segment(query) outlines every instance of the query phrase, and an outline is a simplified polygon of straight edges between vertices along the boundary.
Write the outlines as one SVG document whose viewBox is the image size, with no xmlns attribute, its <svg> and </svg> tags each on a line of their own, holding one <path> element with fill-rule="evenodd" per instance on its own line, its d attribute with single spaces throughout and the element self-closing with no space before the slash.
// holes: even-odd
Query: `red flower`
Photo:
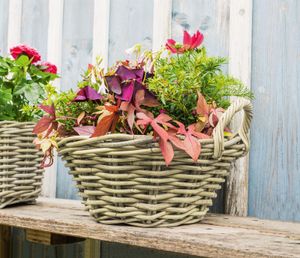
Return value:
<svg viewBox="0 0 300 258">
<path fill-rule="evenodd" d="M 203 42 L 204 38 L 203 34 L 199 31 L 198 31 L 192 36 L 186 31 L 184 31 L 183 44 L 184 45 L 178 44 L 175 40 L 171 39 L 168 39 L 165 47 L 173 53 L 184 53 L 185 51 L 194 49 L 198 47 Z"/>
<path fill-rule="evenodd" d="M 53 64 L 49 62 L 42 62 L 40 65 L 40 67 L 42 71 L 54 74 L 57 74 L 57 67 Z"/>
<path fill-rule="evenodd" d="M 10 52 L 13 58 L 16 59 L 21 55 L 27 55 L 31 60 L 32 58 L 32 63 L 35 63 L 41 60 L 41 56 L 40 55 L 37 51 L 36 49 L 29 47 L 25 45 L 19 45 L 10 49 Z"/>
</svg>

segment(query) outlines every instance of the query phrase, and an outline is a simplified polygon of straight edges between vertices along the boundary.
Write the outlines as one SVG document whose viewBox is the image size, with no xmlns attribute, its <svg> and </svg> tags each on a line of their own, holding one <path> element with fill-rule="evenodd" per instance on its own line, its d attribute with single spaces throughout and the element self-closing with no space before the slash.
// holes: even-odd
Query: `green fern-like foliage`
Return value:
<svg viewBox="0 0 300 258">
<path fill-rule="evenodd" d="M 227 58 L 215 57 L 208 57 L 206 51 L 204 47 L 193 51 L 187 51 L 182 54 L 159 58 L 154 62 L 155 66 L 155 70 L 154 77 L 148 80 L 148 88 L 157 95 L 162 104 L 160 108 L 165 110 L 168 114 L 187 125 L 196 122 L 195 110 L 197 102 L 197 90 L 204 95 L 208 103 L 216 103 L 218 107 L 227 108 L 230 104 L 228 97 L 233 96 L 248 98 L 253 98 L 253 94 L 238 80 L 222 72 L 221 67 L 227 62 Z"/>
</svg>

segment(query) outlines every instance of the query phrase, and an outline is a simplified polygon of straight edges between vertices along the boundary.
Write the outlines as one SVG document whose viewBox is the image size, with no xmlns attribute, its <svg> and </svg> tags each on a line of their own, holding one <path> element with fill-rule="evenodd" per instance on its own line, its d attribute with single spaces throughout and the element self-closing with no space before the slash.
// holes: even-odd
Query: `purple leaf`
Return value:
<svg viewBox="0 0 300 258">
<path fill-rule="evenodd" d="M 73 128 L 75 132 L 76 131 L 80 136 L 90 136 L 94 133 L 95 129 L 95 126 L 82 126 L 78 127 L 75 127 Z"/>
<path fill-rule="evenodd" d="M 145 86 L 140 83 L 136 81 L 135 84 L 135 88 L 134 95 L 136 95 L 136 94 L 139 90 L 143 90 L 144 92 L 143 96 L 143 100 L 137 100 L 135 97 L 136 102 L 140 102 L 139 103 L 135 103 L 135 106 L 143 105 L 145 106 L 154 107 L 159 105 L 159 103 L 155 95 L 148 90 Z"/>
<path fill-rule="evenodd" d="M 89 86 L 86 86 L 78 91 L 76 96 L 74 100 L 75 101 L 80 101 L 93 100 L 91 101 L 101 100 L 103 98 L 100 93 L 99 93 L 94 89 Z"/>
<path fill-rule="evenodd" d="M 120 78 L 122 82 L 126 80 L 129 80 L 136 79 L 136 75 L 134 71 L 127 68 L 128 67 L 123 66 L 119 66 L 116 72 L 116 73 Z"/>
<path fill-rule="evenodd" d="M 134 82 L 132 81 L 129 83 L 125 84 L 122 88 L 122 96 L 121 94 L 120 99 L 125 101 L 130 102 L 132 98 L 134 91 L 135 87 L 134 86 Z"/>
<path fill-rule="evenodd" d="M 105 79 L 107 83 L 109 89 L 114 93 L 120 95 L 122 92 L 121 88 L 121 84 L 120 80 L 117 76 L 113 75 L 111 76 L 105 76 Z"/>
<path fill-rule="evenodd" d="M 142 82 L 144 78 L 144 73 L 145 75 L 144 69 L 134 69 L 132 70 L 136 76 L 136 80 L 140 82 Z"/>
</svg>

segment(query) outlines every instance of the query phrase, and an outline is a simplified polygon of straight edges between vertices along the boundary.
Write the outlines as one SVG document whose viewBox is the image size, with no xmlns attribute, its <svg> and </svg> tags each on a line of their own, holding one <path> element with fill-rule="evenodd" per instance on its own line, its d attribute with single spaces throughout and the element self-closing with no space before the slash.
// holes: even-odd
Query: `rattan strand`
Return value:
<svg viewBox="0 0 300 258">
<path fill-rule="evenodd" d="M 196 163 L 182 151 L 176 149 L 174 158 L 170 166 L 166 166 L 160 150 L 158 144 L 154 142 L 151 136 L 146 136 L 119 134 L 113 134 L 95 138 L 91 138 L 76 136 L 63 139 L 59 143 L 59 151 L 73 175 L 84 203 L 91 214 L 98 222 L 109 224 L 125 224 L 143 227 L 161 227 L 195 223 L 203 219 L 212 203 L 212 199 L 216 197 L 216 190 L 220 188 L 230 170 L 232 162 L 246 153 L 249 148 L 248 132 L 252 115 L 252 106 L 249 101 L 241 99 L 232 104 L 224 114 L 214 132 L 212 139 L 200 140 L 202 148 L 201 155 Z M 235 114 L 241 110 L 245 110 L 241 130 L 230 139 L 224 139 L 224 129 Z"/>
<path fill-rule="evenodd" d="M 33 142 L 35 137 L 32 132 L 35 123 L 23 122 L 25 123 L 10 121 L 1 121 L 0 124 L 0 209 L 16 203 L 33 202 L 37 198 L 41 191 L 42 180 L 43 176 L 43 171 L 40 167 L 43 155 L 41 151 L 37 150 Z"/>
</svg>

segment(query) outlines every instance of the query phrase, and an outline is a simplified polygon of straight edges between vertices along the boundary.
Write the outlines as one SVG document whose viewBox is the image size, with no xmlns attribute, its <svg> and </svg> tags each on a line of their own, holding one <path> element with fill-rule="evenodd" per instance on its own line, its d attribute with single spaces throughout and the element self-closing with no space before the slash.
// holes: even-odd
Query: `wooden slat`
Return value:
<svg viewBox="0 0 300 258">
<path fill-rule="evenodd" d="M 230 3 L 229 49 L 229 74 L 238 78 L 250 88 L 251 80 L 251 53 L 252 31 L 252 0 L 231 0 Z M 246 216 L 248 212 L 248 179 L 249 157 L 248 155 L 236 161 L 227 180 L 227 186 L 225 202 L 225 212 L 232 215 Z M 238 114 L 238 116 L 231 125 L 234 131 L 238 130 L 241 123 L 242 116 Z"/>
<path fill-rule="evenodd" d="M 95 0 L 94 3 L 94 12 L 93 35 L 93 62 L 94 62 L 97 56 L 101 56 L 103 59 L 103 66 L 106 68 L 108 64 L 108 53 L 109 35 L 109 31 L 110 9 L 110 0 L 105 0 L 99 1 Z"/>
<path fill-rule="evenodd" d="M 193 225 L 174 228 L 164 228 L 158 229 L 152 228 L 146 229 L 134 227 L 101 225 L 95 222 L 82 207 L 79 201 L 61 200 L 54 200 L 40 199 L 36 205 L 29 205 L 4 209 L 0 211 L 0 224 L 11 225 L 18 227 L 29 228 L 49 232 L 87 238 L 133 245 L 161 250 L 193 255 L 209 257 L 299 257 L 300 249 L 300 224 L 285 222 L 263 220 L 259 220 L 254 218 L 237 218 L 229 216 L 219 215 L 211 215 L 202 223 Z"/>
<path fill-rule="evenodd" d="M 249 195 L 249 214 L 265 218 L 300 221 L 300 141 L 300 61 L 300 2 L 296 0 L 266 0 L 262 1 L 255 1 L 253 13 L 252 71 L 252 88 L 255 94 L 254 107 L 255 112 L 252 124 L 250 162 Z M 283 40 L 277 40 L 279 35 Z"/>
<path fill-rule="evenodd" d="M 9 0 L 1 0 L 0 3 L 0 53 L 1 55 L 5 55 L 7 52 L 7 38 L 8 20 L 8 12 Z"/>
<path fill-rule="evenodd" d="M 26 240 L 31 242 L 36 243 L 47 245 L 59 245 L 75 243 L 84 241 L 84 239 L 82 238 L 75 237 L 71 236 L 67 236 L 59 234 L 37 230 L 30 229 L 26 229 Z"/>
<path fill-rule="evenodd" d="M 92 239 L 88 239 L 85 241 L 84 248 L 84 258 L 101 258 L 101 254 L 100 250 L 101 246 L 101 242 L 97 240 Z"/>
<path fill-rule="evenodd" d="M 10 48 L 18 44 L 20 44 L 21 36 L 21 30 L 22 10 L 22 0 L 10 0 L 9 3 L 9 11 L 8 9 L 9 14 L 8 27 L 7 44 L 7 48 Z"/>
<path fill-rule="evenodd" d="M 61 74 L 62 52 L 62 34 L 63 18 L 64 0 L 49 0 L 48 4 L 49 14 L 48 25 L 47 60 L 55 64 L 58 68 L 58 73 Z M 50 168 L 46 168 L 45 171 L 42 188 L 42 195 L 46 197 L 52 197 L 52 198 L 56 197 L 57 168 L 57 155 L 55 152 L 54 159 L 54 164 Z M 52 83 L 60 90 L 60 81 L 59 79 Z"/>
<path fill-rule="evenodd" d="M 48 25 L 49 20 L 48 17 L 49 13 L 49 9 L 48 0 L 42 0 L 38 1 L 34 0 L 23 0 L 22 5 L 22 10 L 21 29 L 21 33 L 20 42 L 21 42 L 37 49 L 41 56 L 44 62 L 47 58 L 47 40 L 48 36 L 47 31 L 49 24 Z"/>
<path fill-rule="evenodd" d="M 140 43 L 147 49 L 151 49 L 152 45 L 152 37 L 153 15 L 153 2 L 149 0 L 115 0 L 111 2 L 110 15 L 109 48 L 109 65 L 113 65 L 116 61 L 128 58 L 128 56 L 125 52 L 126 49 L 131 47 L 135 44 Z"/>
<path fill-rule="evenodd" d="M 2 258 L 6 258 L 10 257 L 11 239 L 11 227 L 3 225 L 0 225 L 0 257 Z"/>
<path fill-rule="evenodd" d="M 62 76 L 60 80 L 61 84 L 61 90 L 66 91 L 72 88 L 75 89 L 79 80 L 81 80 L 81 75 L 83 71 L 87 69 L 87 65 L 92 62 L 93 33 L 94 9 L 94 0 L 64 0 L 63 24 L 62 35 L 62 67 L 61 72 Z M 68 170 L 60 159 L 58 159 L 57 166 L 57 175 L 56 196 L 60 198 L 67 198 L 74 199 L 78 198 L 76 187 L 72 177 L 68 174 Z"/>
<path fill-rule="evenodd" d="M 152 48 L 154 51 L 160 49 L 171 35 L 171 28 L 172 6 L 172 0 L 163 0 L 165 1 L 158 0 L 154 0 L 153 3 L 154 3 L 153 14 L 153 44 Z"/>
</svg>

